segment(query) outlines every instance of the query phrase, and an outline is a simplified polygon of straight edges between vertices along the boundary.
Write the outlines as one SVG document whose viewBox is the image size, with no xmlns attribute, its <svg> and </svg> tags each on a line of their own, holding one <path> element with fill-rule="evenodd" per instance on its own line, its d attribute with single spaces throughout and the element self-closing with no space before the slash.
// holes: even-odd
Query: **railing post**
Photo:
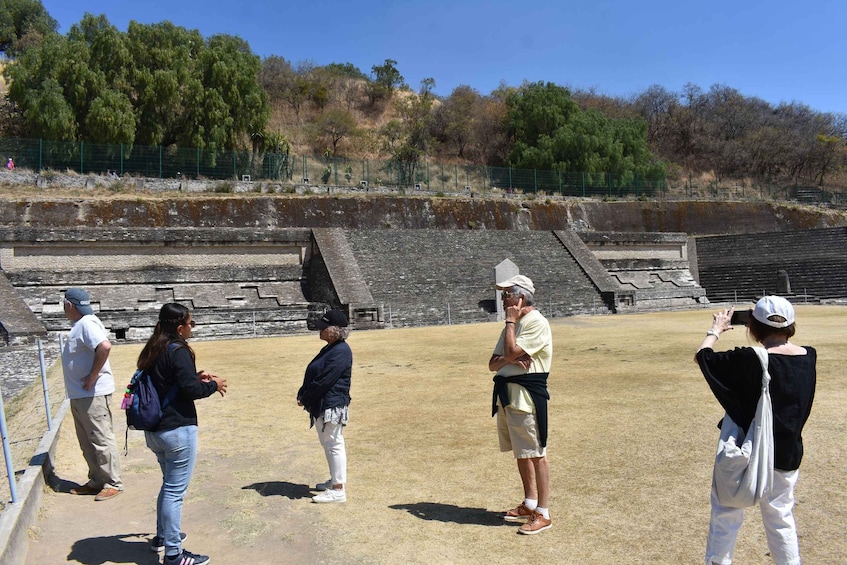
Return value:
<svg viewBox="0 0 847 565">
<path fill-rule="evenodd" d="M 8 480 L 9 484 L 12 503 L 17 503 L 16 481 L 9 440 L 7 430 L 5 413 L 2 396 L 2 391 L 0 391 L 0 436 L 2 436 L 2 442 Z"/>
<path fill-rule="evenodd" d="M 48 387 L 44 357 L 42 343 L 40 337 L 37 341 L 39 356 L 40 368 L 43 391 L 47 421 L 47 426 L 49 431 L 52 431 L 52 417 L 50 407 Z"/>
</svg>

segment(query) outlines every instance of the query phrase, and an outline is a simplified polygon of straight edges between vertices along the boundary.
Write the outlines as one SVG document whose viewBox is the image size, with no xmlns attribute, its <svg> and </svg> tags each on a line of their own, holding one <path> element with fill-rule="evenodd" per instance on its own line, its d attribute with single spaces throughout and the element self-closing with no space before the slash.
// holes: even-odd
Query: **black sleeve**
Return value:
<svg viewBox="0 0 847 565">
<path fill-rule="evenodd" d="M 205 398 L 213 394 L 217 391 L 217 384 L 214 382 L 202 382 L 198 376 L 194 362 L 188 349 L 184 347 L 178 347 L 169 353 L 173 377 L 180 390 L 180 395 L 191 400 Z"/>
<path fill-rule="evenodd" d="M 716 352 L 710 348 L 704 348 L 697 353 L 697 360 L 704 377 L 718 402 L 736 423 L 746 431 L 755 415 L 756 407 L 761 392 L 762 378 L 762 367 L 757 355 L 751 348 L 736 348 L 730 351 Z"/>
</svg>

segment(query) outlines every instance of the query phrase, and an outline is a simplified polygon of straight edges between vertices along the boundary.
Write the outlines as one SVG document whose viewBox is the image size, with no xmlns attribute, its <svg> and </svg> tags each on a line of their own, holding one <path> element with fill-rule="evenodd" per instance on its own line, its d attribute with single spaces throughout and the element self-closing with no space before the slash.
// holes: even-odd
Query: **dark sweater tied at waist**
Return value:
<svg viewBox="0 0 847 565">
<path fill-rule="evenodd" d="M 547 402 L 550 397 L 547 388 L 548 373 L 528 373 L 509 377 L 497 375 L 493 378 L 494 383 L 492 413 L 493 417 L 497 412 L 499 399 L 502 406 L 510 406 L 510 401 L 507 384 L 514 383 L 524 387 L 530 395 L 535 406 L 541 446 L 546 448 L 548 429 Z"/>
</svg>

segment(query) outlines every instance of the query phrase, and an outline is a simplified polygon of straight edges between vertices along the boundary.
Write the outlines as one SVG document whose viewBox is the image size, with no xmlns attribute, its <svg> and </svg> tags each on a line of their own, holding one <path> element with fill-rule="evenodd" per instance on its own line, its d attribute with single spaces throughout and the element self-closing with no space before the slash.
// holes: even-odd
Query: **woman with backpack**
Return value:
<svg viewBox="0 0 847 565">
<path fill-rule="evenodd" d="M 187 343 L 195 323 L 188 308 L 176 303 L 169 303 L 162 306 L 155 329 L 138 358 L 137 368 L 149 374 L 163 405 L 161 421 L 154 431 L 145 431 L 146 444 L 156 455 L 163 474 L 163 482 L 157 500 L 157 518 L 156 535 L 151 541 L 151 549 L 158 552 L 165 551 L 163 563 L 167 565 L 204 565 L 210 563 L 209 557 L 192 553 L 181 548 L 186 535 L 181 532 L 182 502 L 193 472 L 197 447 L 197 414 L 194 401 L 218 392 L 223 396 L 228 388 L 226 380 L 205 371 L 196 371 L 194 352 Z"/>
</svg>

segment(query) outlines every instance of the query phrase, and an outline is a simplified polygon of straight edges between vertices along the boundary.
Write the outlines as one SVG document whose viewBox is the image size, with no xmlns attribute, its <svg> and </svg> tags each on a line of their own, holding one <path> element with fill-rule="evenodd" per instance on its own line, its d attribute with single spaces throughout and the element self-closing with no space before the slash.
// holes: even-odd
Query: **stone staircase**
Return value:
<svg viewBox="0 0 847 565">
<path fill-rule="evenodd" d="M 708 236 L 696 238 L 696 243 L 700 286 L 705 288 L 709 299 L 713 301 L 742 301 L 753 300 L 765 294 L 789 294 L 803 297 L 809 301 L 847 297 L 847 227 L 725 236 Z M 780 280 L 780 270 L 787 274 L 790 292 Z"/>
<path fill-rule="evenodd" d="M 494 267 L 505 259 L 509 259 L 519 267 L 521 273 L 530 277 L 535 282 L 537 307 L 548 317 L 565 316 L 574 314 L 610 312 L 598 290 L 580 266 L 551 231 L 483 230 L 366 230 L 344 229 L 345 234 L 370 293 L 383 312 L 385 324 L 395 327 L 479 322 L 496 320 L 496 292 L 494 288 Z"/>
</svg>

